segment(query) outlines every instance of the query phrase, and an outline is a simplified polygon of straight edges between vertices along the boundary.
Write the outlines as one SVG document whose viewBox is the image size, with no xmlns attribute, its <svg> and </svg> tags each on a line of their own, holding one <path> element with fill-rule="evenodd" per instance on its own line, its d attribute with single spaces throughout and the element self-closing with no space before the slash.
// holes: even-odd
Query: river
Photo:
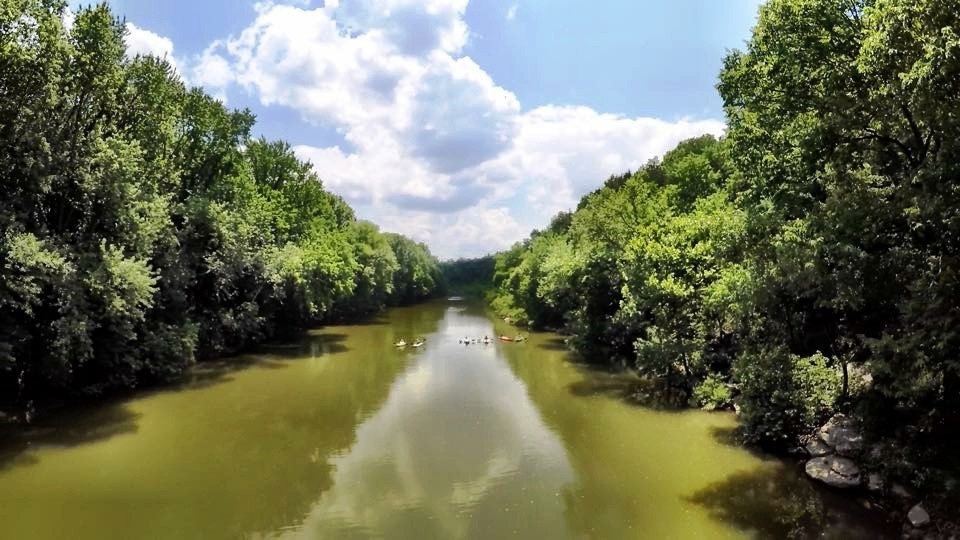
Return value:
<svg viewBox="0 0 960 540">
<path fill-rule="evenodd" d="M 733 414 L 643 409 L 630 402 L 638 381 L 629 376 L 592 370 L 569 359 L 558 335 L 532 334 L 528 342 L 462 346 L 457 339 L 517 331 L 488 317 L 481 308 L 454 300 L 391 310 L 368 324 L 319 328 L 292 345 L 264 347 L 259 353 L 198 368 L 183 385 L 47 417 L 29 428 L 4 434 L 0 446 L 0 539 L 371 538 L 446 538 L 614 539 L 803 537 L 876 538 L 884 533 L 876 518 L 851 500 L 812 486 L 795 464 L 756 455 L 732 443 Z M 425 347 L 397 350 L 394 340 L 426 336 Z"/>
</svg>

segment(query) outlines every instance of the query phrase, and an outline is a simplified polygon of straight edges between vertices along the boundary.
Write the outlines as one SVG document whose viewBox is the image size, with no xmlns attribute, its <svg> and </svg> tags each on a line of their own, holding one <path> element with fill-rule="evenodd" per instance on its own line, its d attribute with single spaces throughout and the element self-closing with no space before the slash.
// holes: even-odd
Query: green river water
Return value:
<svg viewBox="0 0 960 540">
<path fill-rule="evenodd" d="M 271 347 L 220 366 L 203 366 L 183 385 L 89 408 L 49 416 L 29 428 L 2 434 L 0 441 L 0 539 L 279 538 L 511 538 L 552 539 L 781 538 L 793 532 L 805 537 L 878 538 L 883 530 L 875 515 L 806 481 L 795 464 L 754 455 L 730 442 L 735 416 L 724 413 L 658 411 L 638 407 L 626 399 L 638 382 L 627 375 L 596 372 L 570 361 L 557 335 L 536 334 L 522 344 L 460 345 L 457 338 L 517 332 L 475 307 L 451 300 L 392 310 L 368 324 L 317 329 L 296 344 Z M 426 335 L 424 348 L 396 350 L 393 341 Z"/>
</svg>

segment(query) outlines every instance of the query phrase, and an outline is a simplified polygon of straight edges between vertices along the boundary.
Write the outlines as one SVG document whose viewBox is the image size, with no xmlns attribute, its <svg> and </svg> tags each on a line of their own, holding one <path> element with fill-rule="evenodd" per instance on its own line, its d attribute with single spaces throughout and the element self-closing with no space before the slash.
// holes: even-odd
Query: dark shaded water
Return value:
<svg viewBox="0 0 960 540">
<path fill-rule="evenodd" d="M 0 538 L 539 538 L 724 538 L 779 537 L 877 538 L 882 532 L 874 518 L 853 503 L 814 488 L 792 465 L 756 456 L 730 443 L 733 415 L 647 410 L 624 400 L 637 383 L 632 377 L 591 371 L 569 362 L 556 335 L 536 334 L 523 344 L 460 345 L 457 338 L 517 332 L 488 318 L 481 310 L 459 302 L 441 302 L 391 311 L 372 324 L 324 328 L 289 347 L 269 347 L 237 364 L 202 368 L 185 386 L 51 418 L 28 430 L 5 434 L 0 446 Z M 396 350 L 394 340 L 426 335 L 424 348 Z"/>
</svg>

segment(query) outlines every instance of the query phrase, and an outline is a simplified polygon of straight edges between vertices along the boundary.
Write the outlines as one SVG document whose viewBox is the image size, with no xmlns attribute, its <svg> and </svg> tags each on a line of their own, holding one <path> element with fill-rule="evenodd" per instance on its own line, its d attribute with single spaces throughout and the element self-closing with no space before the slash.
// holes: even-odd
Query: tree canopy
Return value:
<svg viewBox="0 0 960 540">
<path fill-rule="evenodd" d="M 359 221 L 344 200 L 326 191 L 312 166 L 298 158 L 286 142 L 251 138 L 255 118 L 248 110 L 231 110 L 199 89 L 188 89 L 164 59 L 126 56 L 123 25 L 104 3 L 78 11 L 70 29 L 64 26 L 65 1 L 17 0 L 0 8 L 0 182 L 5 194 L 0 200 L 0 410 L 26 411 L 46 401 L 130 387 L 176 377 L 196 360 L 235 352 L 276 335 L 339 316 L 360 316 L 392 303 L 413 301 L 433 295 L 440 283 L 438 262 L 424 246 Z"/>
<path fill-rule="evenodd" d="M 739 403 L 746 440 L 772 446 L 794 445 L 835 412 L 843 411 L 863 421 L 876 451 L 867 465 L 939 490 L 955 484 L 958 464 L 950 446 L 960 424 L 960 142 L 960 14 L 951 3 L 931 0 L 771 0 L 761 8 L 758 23 L 746 47 L 725 57 L 718 87 L 725 104 L 729 130 L 721 140 L 706 137 L 690 140 L 634 173 L 612 178 L 583 199 L 575 212 L 496 258 L 494 307 L 514 319 L 541 326 L 563 326 L 584 358 L 626 364 L 668 387 L 676 399 L 711 408 Z"/>
</svg>

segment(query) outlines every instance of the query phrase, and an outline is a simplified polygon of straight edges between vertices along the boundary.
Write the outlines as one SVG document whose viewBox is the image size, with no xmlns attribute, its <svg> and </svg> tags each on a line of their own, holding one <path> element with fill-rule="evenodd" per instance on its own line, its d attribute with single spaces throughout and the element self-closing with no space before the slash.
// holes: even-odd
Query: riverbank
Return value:
<svg viewBox="0 0 960 540">
<path fill-rule="evenodd" d="M 900 526 L 903 538 L 950 539 L 960 533 L 957 522 L 956 505 L 947 500 L 943 493 L 928 491 L 924 492 L 904 487 L 905 480 L 887 477 L 882 471 L 883 461 L 876 446 L 870 447 L 859 422 L 853 418 L 838 412 L 819 429 L 802 440 L 802 445 L 791 453 L 800 458 L 807 476 L 854 498 L 866 508 L 880 510 L 886 513 L 892 527 Z"/>
<path fill-rule="evenodd" d="M 166 58 L 124 54 L 128 30 L 106 2 L 66 11 L 65 3 L 32 0 L 5 4 L 0 16 L 4 45 L 0 50 L 0 115 L 3 119 L 0 170 L 5 191 L 0 203 L 0 405 L 8 420 L 30 422 L 38 412 L 58 401 L 105 395 L 175 380 L 198 361 L 236 353 L 293 329 L 324 322 L 334 314 L 375 312 L 383 307 L 425 300 L 442 288 L 439 262 L 423 244 L 359 219 L 342 197 L 325 189 L 317 171 L 286 142 L 255 136 L 255 117 L 248 109 L 229 109 L 222 101 L 184 83 Z"/>
<path fill-rule="evenodd" d="M 287 343 L 301 339 L 312 331 L 310 326 L 302 325 L 276 326 L 270 334 L 257 339 L 246 340 L 243 345 L 216 355 L 199 358 L 192 358 L 183 361 L 185 368 L 165 378 L 137 380 L 128 385 L 107 388 L 92 394 L 72 393 L 64 391 L 57 395 L 31 400 L 24 408 L 0 410 L 0 425 L 14 428 L 19 425 L 30 425 L 46 416 L 55 415 L 75 407 L 89 407 L 101 402 L 107 402 L 125 399 L 146 391 L 161 391 L 166 388 L 175 388 L 191 380 L 197 371 L 212 367 L 221 369 L 232 362 L 238 362 L 237 368 L 245 367 L 243 359 L 246 355 L 279 343 Z M 392 305 L 373 312 L 354 311 L 350 312 L 339 311 L 322 321 L 313 321 L 318 326 L 372 324 L 388 310 L 400 306 Z M 444 296 L 436 291 L 419 300 L 424 303 Z"/>
<path fill-rule="evenodd" d="M 636 376 L 588 368 L 569 356 L 559 335 L 531 332 L 529 342 L 463 346 L 456 341 L 464 335 L 496 335 L 511 330 L 476 303 L 440 301 L 389 310 L 370 324 L 326 327 L 309 331 L 302 340 L 271 346 L 216 366 L 201 366 L 185 384 L 42 418 L 18 436 L 0 442 L 0 537 L 63 538 L 139 537 L 146 526 L 158 538 L 263 536 L 340 537 L 358 534 L 396 538 L 485 538 L 511 536 L 558 539 L 590 537 L 631 540 L 641 537 L 783 538 L 792 532 L 804 536 L 889 538 L 876 527 L 876 515 L 813 486 L 789 463 L 751 452 L 727 438 L 737 423 L 732 413 L 639 408 L 627 398 L 636 388 Z M 423 349 L 396 350 L 393 341 L 416 334 L 428 337 Z"/>
<path fill-rule="evenodd" d="M 775 455 L 796 465 L 810 481 L 867 510 L 882 512 L 888 528 L 906 538 L 946 540 L 960 537 L 960 516 L 956 513 L 957 503 L 946 491 L 924 490 L 911 485 L 910 478 L 889 477 L 881 472 L 886 465 L 884 452 L 895 453 L 898 449 L 870 445 L 859 423 L 838 412 L 818 429 L 800 438 L 793 444 L 774 451 Z M 664 408 L 697 408 L 690 395 L 673 389 L 662 381 L 647 376 L 646 382 L 627 397 L 644 407 Z M 534 321 L 513 320 L 514 311 L 505 311 L 488 304 L 493 315 L 508 324 L 529 329 Z M 622 369 L 624 373 L 637 373 L 622 362 L 610 362 L 606 358 L 603 364 L 615 370 Z M 749 444 L 741 435 L 739 428 L 731 434 L 737 443 L 761 451 L 762 446 Z M 721 409 L 742 414 L 734 392 L 729 404 Z M 562 341 L 575 354 L 576 352 L 569 338 Z"/>
</svg>

